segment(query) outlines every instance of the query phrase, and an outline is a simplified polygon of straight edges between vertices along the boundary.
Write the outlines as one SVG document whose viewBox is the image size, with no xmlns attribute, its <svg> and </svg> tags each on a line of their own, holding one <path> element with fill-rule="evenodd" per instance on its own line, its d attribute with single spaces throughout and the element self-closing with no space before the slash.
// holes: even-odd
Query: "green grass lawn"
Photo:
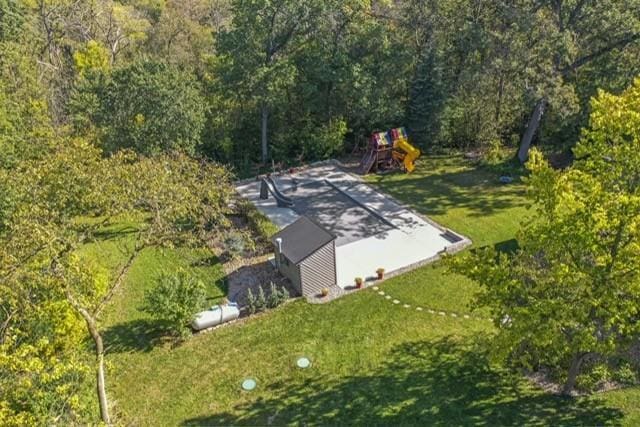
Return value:
<svg viewBox="0 0 640 427">
<path fill-rule="evenodd" d="M 629 389 L 578 399 L 565 399 L 541 393 L 521 378 L 500 369 L 488 362 L 481 342 L 493 330 L 489 322 L 439 316 L 414 310 L 417 304 L 464 313 L 469 311 L 476 288 L 473 283 L 446 272 L 440 265 L 427 266 L 384 282 L 382 289 L 412 306 L 404 309 L 368 289 L 325 305 L 311 305 L 299 300 L 262 315 L 193 338 L 176 348 L 163 342 L 150 319 L 139 310 L 145 290 L 151 287 L 160 273 L 185 267 L 209 283 L 212 301 L 223 294 L 222 272 L 217 264 L 196 251 L 176 250 L 167 252 L 147 251 L 141 255 L 105 314 L 103 325 L 108 353 L 107 385 L 119 422 L 137 425 L 205 425 L 310 423 L 315 424 L 372 424 L 509 425 L 536 424 L 569 425 L 640 424 L 640 388 Z M 495 173 L 470 166 L 458 158 L 449 157 L 423 160 L 415 174 L 372 177 L 376 185 L 444 225 L 471 238 L 476 246 L 493 245 L 510 248 L 526 207 L 521 184 L 499 185 Z M 118 250 L 128 237 L 116 233 L 114 238 L 88 247 L 84 254 L 112 269 L 124 255 Z M 241 391 L 240 384 L 247 376 L 257 379 L 258 387 L 252 392 Z M 294 360 L 302 354 L 312 359 L 311 369 L 296 369 Z"/>
</svg>

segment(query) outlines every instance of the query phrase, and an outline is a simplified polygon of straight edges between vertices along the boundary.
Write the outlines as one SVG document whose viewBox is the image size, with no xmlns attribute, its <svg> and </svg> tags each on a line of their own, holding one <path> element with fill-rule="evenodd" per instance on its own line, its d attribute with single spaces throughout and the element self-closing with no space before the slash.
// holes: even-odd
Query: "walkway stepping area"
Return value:
<svg viewBox="0 0 640 427">
<path fill-rule="evenodd" d="M 437 314 L 444 317 L 447 316 L 454 318 L 458 318 L 468 320 L 481 320 L 493 322 L 493 319 L 474 316 L 467 314 L 461 314 L 453 312 L 449 312 L 440 310 L 437 311 L 433 309 L 429 308 L 425 308 L 418 306 L 415 310 L 421 312 L 425 310 L 430 314 Z M 379 287 L 375 286 L 371 288 L 379 295 L 383 297 L 388 300 L 391 300 L 393 297 L 381 290 L 378 291 Z M 396 305 L 401 304 L 401 301 L 398 299 L 393 299 L 392 303 Z M 403 306 L 405 308 L 410 308 L 412 305 L 404 303 Z"/>
</svg>

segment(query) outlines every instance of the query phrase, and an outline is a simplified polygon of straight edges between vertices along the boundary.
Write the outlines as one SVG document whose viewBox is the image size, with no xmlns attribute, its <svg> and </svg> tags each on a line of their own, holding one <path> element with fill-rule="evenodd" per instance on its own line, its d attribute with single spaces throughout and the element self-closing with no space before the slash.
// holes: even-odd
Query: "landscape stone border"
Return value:
<svg viewBox="0 0 640 427">
<path fill-rule="evenodd" d="M 437 315 L 445 317 L 457 318 L 465 320 L 472 320 L 493 322 L 493 319 L 469 314 L 467 313 L 461 313 L 450 311 L 445 311 L 438 309 L 430 308 L 423 305 L 416 305 L 415 310 L 419 312 L 426 312 L 433 315 Z M 392 300 L 393 305 L 397 305 L 401 303 L 400 299 L 395 298 L 379 288 L 378 286 L 372 286 L 371 289 L 376 292 L 377 295 L 381 296 L 387 300 Z M 412 308 L 411 304 L 404 303 L 402 307 L 406 309 Z"/>
</svg>

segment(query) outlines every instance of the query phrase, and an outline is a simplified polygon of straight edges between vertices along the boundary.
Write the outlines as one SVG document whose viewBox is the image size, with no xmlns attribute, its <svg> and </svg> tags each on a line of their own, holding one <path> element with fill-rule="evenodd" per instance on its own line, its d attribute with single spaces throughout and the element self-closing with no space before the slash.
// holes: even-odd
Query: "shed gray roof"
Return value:
<svg viewBox="0 0 640 427">
<path fill-rule="evenodd" d="M 309 256 L 328 243 L 336 239 L 335 236 L 316 223 L 305 216 L 301 217 L 272 236 L 271 240 L 275 245 L 277 237 L 282 239 L 282 253 L 294 264 L 298 264 Z"/>
</svg>

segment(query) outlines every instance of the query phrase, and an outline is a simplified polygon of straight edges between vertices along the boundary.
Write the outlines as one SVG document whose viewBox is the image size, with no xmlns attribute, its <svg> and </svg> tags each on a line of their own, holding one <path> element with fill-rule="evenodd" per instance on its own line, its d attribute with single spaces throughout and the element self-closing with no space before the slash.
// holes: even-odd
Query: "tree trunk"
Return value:
<svg viewBox="0 0 640 427">
<path fill-rule="evenodd" d="M 562 394 L 566 396 L 571 396 L 575 386 L 578 374 L 579 374 L 581 365 L 587 353 L 577 353 L 573 355 L 569 369 L 567 379 L 562 390 Z"/>
<path fill-rule="evenodd" d="M 501 71 L 498 86 L 498 93 L 496 109 L 495 114 L 495 122 L 496 126 L 499 126 L 500 119 L 501 113 L 502 103 L 504 91 L 504 75 Z"/>
<path fill-rule="evenodd" d="M 266 104 L 263 104 L 261 108 L 261 136 L 262 162 L 266 163 L 268 156 L 268 141 L 267 137 L 268 129 L 268 108 Z"/>
<path fill-rule="evenodd" d="M 518 154 L 518 159 L 523 163 L 528 160 L 528 153 L 534 136 L 540 125 L 546 106 L 546 99 L 540 99 L 537 103 L 531 116 L 525 132 L 522 138 Z"/>
<path fill-rule="evenodd" d="M 106 391 L 104 369 L 104 350 L 103 341 L 96 324 L 95 320 L 88 311 L 78 306 L 76 306 L 77 311 L 79 312 L 86 322 L 87 328 L 94 342 L 96 354 L 97 365 L 97 391 L 98 395 L 101 418 L 105 424 L 110 425 L 110 420 L 107 395 L 106 396 Z"/>
<path fill-rule="evenodd" d="M 108 405 L 108 401 L 106 393 L 105 377 L 104 372 L 104 355 L 102 351 L 101 353 L 97 355 L 98 368 L 97 371 L 97 390 L 98 394 L 100 411 L 102 420 L 105 424 L 110 425 L 110 419 Z"/>
</svg>

